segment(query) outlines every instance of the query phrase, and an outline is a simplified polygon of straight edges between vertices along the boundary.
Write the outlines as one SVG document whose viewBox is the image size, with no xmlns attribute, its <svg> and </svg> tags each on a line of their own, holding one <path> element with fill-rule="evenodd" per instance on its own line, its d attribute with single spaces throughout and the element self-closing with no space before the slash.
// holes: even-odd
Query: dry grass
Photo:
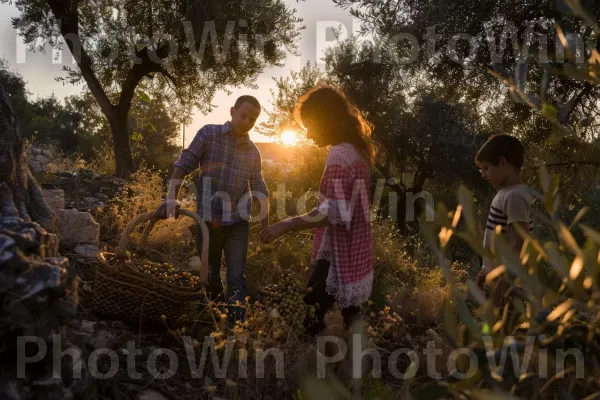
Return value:
<svg viewBox="0 0 600 400">
<path fill-rule="evenodd" d="M 230 331 L 221 318 L 222 310 L 209 309 L 189 310 L 185 333 L 181 331 L 181 325 L 171 326 L 168 337 L 146 337 L 142 346 L 163 346 L 172 349 L 179 356 L 181 365 L 188 365 L 181 336 L 189 335 L 200 344 L 207 335 L 213 337 L 221 361 L 228 343 L 235 345 L 226 376 L 221 379 L 192 379 L 185 371 L 160 384 L 180 398 L 193 399 L 211 395 L 229 399 L 275 399 L 296 397 L 305 377 L 315 376 L 317 363 L 316 340 L 276 320 L 252 302 L 247 304 L 247 323 Z M 416 259 L 409 256 L 392 222 L 375 222 L 373 228 L 375 286 L 371 303 L 364 306 L 363 315 L 368 343 L 383 352 L 382 366 L 388 365 L 384 357 L 399 347 L 424 348 L 426 342 L 432 340 L 428 330 L 439 331 L 441 307 L 446 288 L 434 259 L 421 248 L 416 249 Z M 305 281 L 310 271 L 310 257 L 312 246 L 312 233 L 299 233 L 286 236 L 272 245 L 264 245 L 258 240 L 259 226 L 251 225 L 250 240 L 246 274 L 251 300 L 261 287 L 278 282 L 281 276 L 289 273 L 301 281 Z M 129 178 L 121 197 L 109 202 L 99 222 L 104 235 L 109 232 L 116 238 L 134 216 L 154 209 L 159 205 L 165 190 L 160 176 L 152 171 L 143 169 Z M 193 222 L 184 217 L 174 221 L 161 221 L 151 232 L 149 257 L 184 266 L 195 253 Z M 316 176 L 315 162 L 320 162 L 320 155 L 313 155 L 314 164 L 309 156 L 301 163 L 302 167 L 288 178 L 293 192 L 315 188 L 306 176 Z M 264 378 L 258 378 L 256 373 L 257 355 L 256 348 L 276 348 L 284 357 L 284 379 L 277 379 L 275 360 L 272 356 L 265 357 Z M 384 376 L 384 380 L 368 379 L 363 381 L 363 391 L 377 393 L 368 398 L 392 398 L 384 394 L 386 385 L 394 389 L 402 384 Z M 350 343 L 348 333 L 344 331 L 339 310 L 334 310 L 327 315 L 328 332 Z M 333 365 L 332 373 L 346 387 L 351 383 L 348 360 Z M 241 378 L 238 366 L 244 355 L 240 349 L 247 349 L 247 378 Z M 204 375 L 214 377 L 214 371 L 208 360 Z M 137 243 L 142 230 L 137 230 L 132 236 L 132 244 Z M 455 265 L 456 276 L 461 280 L 462 266 Z M 195 348 L 196 360 L 200 358 L 202 347 Z M 408 366 L 407 362 L 397 366 L 401 372 Z M 182 206 L 193 209 L 195 205 L 189 202 Z M 440 367 L 444 366 L 445 358 L 440 357 Z M 277 210 L 272 198 L 272 214 Z M 272 215 L 271 222 L 277 221 L 276 215 Z M 419 376 L 418 381 L 428 378 Z"/>
<path fill-rule="evenodd" d="M 104 175 L 114 175 L 116 170 L 116 164 L 114 156 L 114 150 L 112 146 L 107 142 L 103 142 L 101 147 L 98 149 L 94 149 L 94 153 L 91 160 L 88 164 L 88 168 L 99 174 Z"/>
</svg>

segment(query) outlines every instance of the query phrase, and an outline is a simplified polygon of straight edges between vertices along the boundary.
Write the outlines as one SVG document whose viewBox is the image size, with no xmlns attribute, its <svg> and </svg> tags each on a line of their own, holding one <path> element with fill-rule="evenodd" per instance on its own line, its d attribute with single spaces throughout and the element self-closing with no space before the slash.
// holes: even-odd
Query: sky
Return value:
<svg viewBox="0 0 600 400">
<path fill-rule="evenodd" d="M 306 27 L 301 33 L 299 43 L 299 56 L 288 55 L 282 67 L 269 67 L 256 80 L 257 89 L 230 87 L 231 95 L 223 91 L 217 93 L 212 102 L 218 106 L 211 113 L 204 115 L 198 111 L 194 113 L 193 122 L 185 128 L 185 141 L 188 145 L 198 129 L 208 123 L 214 124 L 223 123 L 229 119 L 229 110 L 239 95 L 248 94 L 257 97 L 264 109 L 272 109 L 270 89 L 275 89 L 273 78 L 289 75 L 290 71 L 298 71 L 308 62 L 319 62 L 322 69 L 322 54 L 319 50 L 328 45 L 332 45 L 334 40 L 330 27 L 340 27 L 345 28 L 350 36 L 358 27 L 358 22 L 350 15 L 349 11 L 339 8 L 330 0 L 307 0 L 303 1 L 285 0 L 289 8 L 296 9 L 296 16 L 303 19 L 303 23 Z M 81 93 L 83 87 L 57 82 L 55 78 L 67 75 L 62 69 L 62 65 L 71 65 L 71 58 L 66 47 L 62 57 L 62 63 L 53 60 L 53 49 L 48 45 L 46 53 L 32 52 L 26 49 L 11 24 L 11 18 L 18 16 L 19 12 L 14 5 L 0 3 L 0 57 L 8 61 L 9 69 L 18 71 L 27 83 L 27 88 L 34 100 L 37 96 L 45 97 L 53 94 L 61 100 L 68 96 Z M 251 131 L 251 138 L 255 141 L 268 141 L 273 140 Z M 256 125 L 266 120 L 266 113 L 262 112 Z"/>
</svg>

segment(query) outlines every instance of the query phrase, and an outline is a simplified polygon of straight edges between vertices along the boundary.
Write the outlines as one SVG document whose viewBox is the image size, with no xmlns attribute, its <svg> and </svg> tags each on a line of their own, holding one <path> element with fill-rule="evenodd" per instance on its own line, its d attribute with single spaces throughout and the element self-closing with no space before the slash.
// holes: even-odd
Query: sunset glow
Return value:
<svg viewBox="0 0 600 400">
<path fill-rule="evenodd" d="M 300 140 L 300 139 L 297 132 L 292 130 L 285 130 L 281 135 L 281 142 L 285 145 L 290 146 L 294 146 L 298 144 Z"/>
</svg>

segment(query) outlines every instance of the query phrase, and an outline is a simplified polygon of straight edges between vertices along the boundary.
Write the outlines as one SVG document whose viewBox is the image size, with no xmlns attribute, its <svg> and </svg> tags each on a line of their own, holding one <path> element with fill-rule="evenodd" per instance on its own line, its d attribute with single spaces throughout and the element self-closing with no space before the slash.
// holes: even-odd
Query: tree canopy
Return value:
<svg viewBox="0 0 600 400">
<path fill-rule="evenodd" d="M 419 74 L 423 81 L 443 92 L 445 97 L 469 102 L 484 112 L 487 125 L 493 130 L 528 137 L 540 144 L 552 134 L 552 125 L 534 121 L 537 117 L 531 114 L 526 106 L 516 103 L 505 95 L 506 89 L 503 84 L 487 72 L 489 68 L 517 74 L 531 91 L 538 92 L 546 85 L 547 102 L 563 106 L 559 115 L 561 122 L 575 128 L 583 117 L 598 118 L 598 110 L 594 105 L 600 98 L 600 90 L 586 81 L 565 79 L 560 76 L 542 78 L 546 69 L 573 65 L 565 56 L 564 46 L 555 32 L 555 24 L 560 24 L 565 34 L 565 40 L 579 45 L 581 59 L 600 44 L 600 40 L 594 36 L 593 29 L 575 15 L 559 0 L 526 1 L 512 0 L 507 1 L 491 0 L 480 1 L 402 0 L 391 2 L 384 0 L 334 0 L 338 5 L 351 9 L 353 14 L 363 21 L 363 30 L 377 34 L 400 57 L 409 57 L 404 64 L 406 69 Z M 583 139 L 590 141 L 599 138 L 598 124 L 578 131 Z M 589 11 L 591 19 L 600 16 L 600 3 L 591 1 L 582 1 Z M 537 61 L 528 70 L 524 66 L 524 62 L 529 57 Z M 409 53 L 412 48 L 418 49 L 411 58 Z M 408 37 L 416 39 L 411 48 Z"/>
<path fill-rule="evenodd" d="M 249 85 L 266 66 L 279 63 L 287 51 L 295 52 L 301 22 L 282 0 L 263 0 L 258 8 L 256 2 L 251 0 L 207 2 L 192 0 L 163 1 L 159 0 L 72 1 L 68 0 L 16 0 L 15 4 L 21 14 L 13 20 L 13 27 L 18 28 L 26 43 L 35 49 L 39 38 L 46 40 L 52 45 L 66 44 L 76 60 L 76 67 L 65 66 L 67 76 L 59 78 L 69 83 L 85 82 L 110 124 L 114 147 L 117 173 L 124 176 L 134 169 L 127 129 L 129 112 L 138 86 L 143 82 L 150 91 L 147 95 L 151 97 L 158 92 L 175 114 L 182 118 L 189 117 L 192 107 L 209 111 L 214 93 L 229 86 Z"/>
</svg>

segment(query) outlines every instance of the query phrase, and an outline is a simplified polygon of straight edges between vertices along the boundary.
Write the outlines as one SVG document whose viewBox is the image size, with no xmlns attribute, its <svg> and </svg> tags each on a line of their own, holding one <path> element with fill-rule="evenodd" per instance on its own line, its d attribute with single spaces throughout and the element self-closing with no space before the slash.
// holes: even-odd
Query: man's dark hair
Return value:
<svg viewBox="0 0 600 400">
<path fill-rule="evenodd" d="M 501 157 L 505 157 L 506 161 L 515 167 L 519 171 L 523 165 L 525 152 L 523 144 L 516 138 L 512 136 L 504 134 L 500 134 L 491 137 L 479 150 L 475 158 L 475 163 L 488 162 L 497 165 Z"/>
<path fill-rule="evenodd" d="M 246 102 L 257 108 L 261 109 L 261 106 L 259 102 L 255 97 L 248 95 L 243 95 L 238 98 L 235 103 L 234 108 L 237 109 L 245 102 Z"/>
</svg>

